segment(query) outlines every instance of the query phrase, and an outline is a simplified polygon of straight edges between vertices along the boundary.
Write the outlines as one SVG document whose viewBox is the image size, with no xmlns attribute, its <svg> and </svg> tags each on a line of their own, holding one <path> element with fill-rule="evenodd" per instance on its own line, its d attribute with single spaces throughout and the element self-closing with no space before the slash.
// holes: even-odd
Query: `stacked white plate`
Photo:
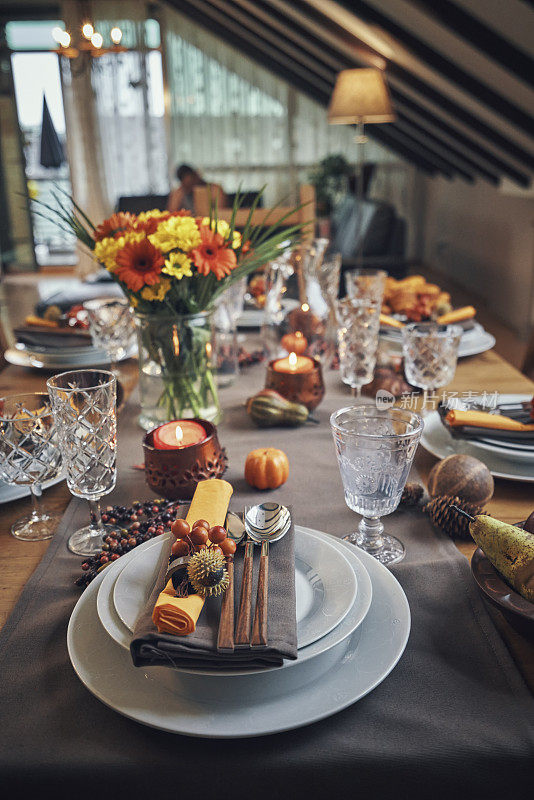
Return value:
<svg viewBox="0 0 534 800">
<path fill-rule="evenodd" d="M 475 322 L 472 327 L 462 333 L 459 346 L 458 354 L 459 358 L 477 355 L 493 348 L 496 342 L 495 337 L 484 329 L 479 323 Z M 380 330 L 380 338 L 394 345 L 394 349 L 401 352 L 402 348 L 400 330 L 391 328 L 386 330 L 385 328 Z"/>
<path fill-rule="evenodd" d="M 459 437 L 453 437 L 444 425 L 437 410 L 425 415 L 425 426 L 421 441 L 422 446 L 439 459 L 458 453 L 469 454 L 484 462 L 494 476 L 498 477 L 527 482 L 534 482 L 534 440 L 526 438 L 524 443 L 509 443 L 504 439 L 492 438 L 490 429 L 482 439 L 463 439 Z M 530 400 L 533 395 L 517 394 L 498 394 L 499 403 L 519 403 Z M 483 403 L 484 397 L 473 397 L 473 401 Z"/>
<path fill-rule="evenodd" d="M 405 594 L 393 575 L 375 559 L 354 547 L 327 534 L 295 526 L 295 563 L 298 654 L 296 661 L 285 661 L 282 667 L 256 671 L 225 671 L 209 669 L 134 668 L 129 650 L 133 630 L 153 586 L 166 536 L 144 543 L 106 568 L 85 590 L 72 613 L 67 636 L 70 659 L 80 679 L 94 695 L 121 714 L 148 725 L 171 732 L 211 738 L 232 738 L 264 735 L 303 726 L 333 714 L 360 699 L 380 683 L 394 667 L 405 648 L 410 628 L 410 613 Z"/>
<path fill-rule="evenodd" d="M 6 349 L 4 355 L 7 362 L 14 365 L 50 370 L 64 370 L 78 368 L 107 366 L 110 362 L 109 357 L 104 351 L 91 346 L 79 347 L 33 349 L 19 344 L 15 347 Z M 133 344 L 125 354 L 118 360 L 122 361 L 137 355 L 137 344 Z"/>
</svg>

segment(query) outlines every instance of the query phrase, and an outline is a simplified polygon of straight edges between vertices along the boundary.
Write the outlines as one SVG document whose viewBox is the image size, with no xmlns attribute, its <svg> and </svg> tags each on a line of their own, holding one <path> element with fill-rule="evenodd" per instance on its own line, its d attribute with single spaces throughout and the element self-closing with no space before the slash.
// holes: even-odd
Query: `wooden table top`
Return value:
<svg viewBox="0 0 534 800">
<path fill-rule="evenodd" d="M 0 531 L 0 628 L 4 624 L 14 606 L 23 587 L 42 558 L 49 542 L 20 542 L 10 535 L 11 525 L 30 510 L 30 500 L 23 499 L 2 507 L 2 523 Z M 492 350 L 481 355 L 463 359 L 459 362 L 455 377 L 448 389 L 459 392 L 534 393 L 534 384 Z M 504 521 L 513 523 L 526 518 L 534 508 L 534 489 L 532 484 L 496 479 L 494 496 L 487 507 L 487 512 Z M 24 392 L 45 391 L 46 373 L 8 365 L 0 374 L 0 395 Z M 500 618 L 498 626 L 523 674 L 534 692 L 534 647 L 511 628 L 505 620 Z M 61 516 L 71 498 L 65 482 L 46 490 L 47 508 Z M 120 366 L 121 378 L 127 396 L 137 382 L 137 361 L 132 359 Z M 425 480 L 436 459 L 420 447 L 415 462 L 421 476 Z M 469 559 L 476 548 L 470 543 L 458 541 L 457 547 Z"/>
</svg>

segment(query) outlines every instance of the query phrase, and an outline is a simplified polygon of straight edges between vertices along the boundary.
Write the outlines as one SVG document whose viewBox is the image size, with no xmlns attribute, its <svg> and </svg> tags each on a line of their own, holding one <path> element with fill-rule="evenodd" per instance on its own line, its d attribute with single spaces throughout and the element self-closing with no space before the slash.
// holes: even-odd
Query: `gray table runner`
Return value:
<svg viewBox="0 0 534 800">
<path fill-rule="evenodd" d="M 73 585 L 82 561 L 68 552 L 64 543 L 72 530 L 86 520 L 87 505 L 73 500 L 48 551 L 29 583 L 0 637 L 0 786 L 23 797 L 116 798 L 210 798 L 339 797 L 406 798 L 527 796 L 534 779 L 534 702 L 484 607 L 464 557 L 421 516 L 402 510 L 387 518 L 387 528 L 401 537 L 407 548 L 406 560 L 392 569 L 407 593 L 412 613 L 412 630 L 406 651 L 391 675 L 366 698 L 327 720 L 293 732 L 251 740 L 233 741 L 198 740 L 150 729 L 120 716 L 93 697 L 75 676 L 65 647 L 68 618 L 81 591 Z M 317 413 L 322 425 L 295 429 L 256 430 L 249 422 L 242 405 L 245 398 L 263 385 L 263 367 L 248 370 L 237 385 L 220 392 L 226 416 L 218 431 L 230 457 L 226 478 L 234 484 L 233 508 L 266 497 L 247 486 L 242 477 L 246 453 L 258 446 L 279 446 L 291 460 L 289 481 L 270 497 L 293 506 L 297 523 L 341 535 L 355 528 L 357 517 L 345 505 L 328 422 L 329 413 L 350 400 L 335 373 L 327 374 L 328 392 Z M 141 430 L 135 427 L 135 400 L 121 416 L 119 428 L 119 481 L 110 502 L 125 502 L 150 496 L 142 474 L 130 468 L 141 460 Z"/>
</svg>

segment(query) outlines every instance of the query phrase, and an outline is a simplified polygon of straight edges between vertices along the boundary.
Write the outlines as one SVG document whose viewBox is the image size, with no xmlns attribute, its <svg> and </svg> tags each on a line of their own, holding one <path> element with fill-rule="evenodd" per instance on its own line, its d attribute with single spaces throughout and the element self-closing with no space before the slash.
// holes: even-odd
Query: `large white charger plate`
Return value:
<svg viewBox="0 0 534 800">
<path fill-rule="evenodd" d="M 330 650 L 324 657 L 334 656 L 318 681 L 308 676 L 313 660 L 292 671 L 271 670 L 233 679 L 224 677 L 207 681 L 204 676 L 196 676 L 161 667 L 144 669 L 135 668 L 128 653 L 111 640 L 99 622 L 96 612 L 96 599 L 100 585 L 106 574 L 107 568 L 87 587 L 72 613 L 67 632 L 68 652 L 75 671 L 88 690 L 104 703 L 122 715 L 154 728 L 196 737 L 229 738 L 261 736 L 302 727 L 335 714 L 362 698 L 384 680 L 398 662 L 406 646 L 410 629 L 410 611 L 404 591 L 389 570 L 366 553 L 344 542 L 339 545 L 362 561 L 373 583 L 373 597 L 370 609 L 362 625 L 351 636 L 347 648 Z M 301 530 L 328 541 L 329 535 L 307 529 Z"/>
<path fill-rule="evenodd" d="M 0 481 L 0 504 L 14 501 L 31 495 L 31 491 L 28 485 L 13 485 Z M 63 474 L 43 483 L 42 488 L 44 490 L 59 483 L 64 480 L 65 476 Z"/>
<path fill-rule="evenodd" d="M 347 558 L 356 577 L 357 585 L 356 597 L 351 608 L 341 622 L 332 630 L 320 639 L 299 650 L 297 661 L 286 660 L 282 667 L 273 669 L 287 669 L 300 664 L 321 654 L 345 641 L 363 621 L 370 607 L 372 595 L 372 585 L 367 571 L 353 552 L 349 551 L 340 540 L 327 536 L 324 541 Z M 112 639 L 129 651 L 132 636 L 131 631 L 126 627 L 117 614 L 113 600 L 113 591 L 115 583 L 121 573 L 136 555 L 135 551 L 131 551 L 105 570 L 106 575 L 100 586 L 97 597 L 97 613 L 103 626 Z M 319 537 L 316 532 L 295 526 L 296 541 L 301 540 L 305 543 Z M 162 538 L 139 546 L 136 550 L 148 550 L 155 546 L 159 549 L 153 552 L 153 557 L 157 558 L 163 544 Z M 220 670 L 181 669 L 182 672 L 197 675 L 201 674 L 218 677 L 222 674 Z M 233 670 L 225 674 L 233 676 L 249 674 L 248 670 L 237 671 Z"/>
<path fill-rule="evenodd" d="M 453 454 L 460 453 L 474 456 L 485 463 L 494 477 L 505 478 L 511 480 L 527 482 L 534 482 L 534 458 L 531 451 L 528 459 L 523 452 L 519 457 L 515 458 L 513 453 L 502 453 L 495 448 L 489 448 L 476 441 L 452 437 L 441 421 L 438 411 L 432 411 L 424 417 L 424 429 L 421 439 L 421 445 L 434 456 L 441 459 Z M 499 402 L 516 402 L 517 397 L 525 399 L 526 395 L 510 395 L 504 394 L 499 396 Z"/>
<path fill-rule="evenodd" d="M 99 367 L 109 365 L 109 356 L 103 351 L 88 346 L 83 354 L 77 350 L 72 354 L 67 351 L 54 352 L 50 350 L 46 352 L 38 352 L 23 348 L 9 348 L 5 351 L 4 356 L 7 362 L 13 365 L 47 370 L 56 369 L 65 369 L 85 367 Z M 120 360 L 122 361 L 137 355 L 137 345 L 133 344 Z"/>
<path fill-rule="evenodd" d="M 477 355 L 493 348 L 496 342 L 495 337 L 484 329 L 480 323 L 475 322 L 473 328 L 463 332 L 461 338 L 459 346 L 458 355 L 460 358 Z M 381 329 L 380 338 L 386 341 L 396 345 L 395 350 L 402 351 L 401 337 L 401 333 L 396 331 L 385 332 Z"/>
<path fill-rule="evenodd" d="M 295 581 L 298 648 L 303 648 L 326 635 L 342 621 L 353 605 L 357 594 L 357 581 L 356 576 L 347 558 L 329 542 L 307 536 L 298 536 L 295 540 Z M 127 628 L 133 632 L 138 619 L 145 607 L 158 573 L 162 544 L 138 554 L 121 572 L 114 585 L 113 600 L 118 616 Z"/>
</svg>

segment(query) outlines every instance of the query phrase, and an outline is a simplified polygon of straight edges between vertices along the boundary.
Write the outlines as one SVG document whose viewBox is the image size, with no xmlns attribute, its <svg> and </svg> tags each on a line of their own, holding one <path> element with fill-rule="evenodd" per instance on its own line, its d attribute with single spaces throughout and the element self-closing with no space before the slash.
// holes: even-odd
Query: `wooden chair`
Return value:
<svg viewBox="0 0 534 800">
<path fill-rule="evenodd" d="M 297 212 L 291 213 L 283 223 L 284 227 L 299 224 L 305 225 L 302 231 L 301 240 L 304 245 L 309 243 L 314 239 L 315 216 L 316 212 L 315 189 L 312 185 L 304 184 L 299 188 L 299 204 L 304 204 Z M 278 219 L 291 211 L 290 207 L 280 206 L 273 210 L 266 208 L 256 209 L 253 213 L 251 221 L 253 225 L 262 225 L 266 218 L 270 214 L 267 225 L 271 225 Z M 210 208 L 210 191 L 209 186 L 194 187 L 194 200 L 195 216 L 208 216 Z M 249 209 L 241 208 L 236 215 L 236 228 L 243 228 L 249 215 Z M 218 218 L 229 222 L 232 215 L 232 208 L 222 208 L 218 207 Z"/>
</svg>

